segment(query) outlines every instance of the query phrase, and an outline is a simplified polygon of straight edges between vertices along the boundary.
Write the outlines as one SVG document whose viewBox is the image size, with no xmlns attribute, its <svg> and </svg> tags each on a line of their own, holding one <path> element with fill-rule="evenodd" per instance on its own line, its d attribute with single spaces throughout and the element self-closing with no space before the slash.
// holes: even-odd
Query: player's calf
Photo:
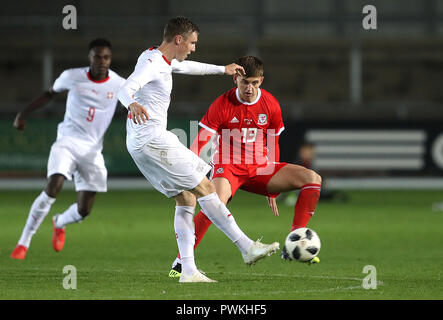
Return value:
<svg viewBox="0 0 443 320">
<path fill-rule="evenodd" d="M 77 212 L 81 215 L 83 219 L 87 217 L 90 213 L 92 209 L 95 200 L 96 192 L 90 191 L 80 191 L 79 193 L 78 191 L 77 202 Z"/>
<path fill-rule="evenodd" d="M 291 231 L 300 228 L 306 227 L 311 217 L 314 215 L 316 207 L 320 197 L 321 184 L 313 183 L 308 183 L 301 187 L 294 209 L 294 216 L 291 228 Z"/>
</svg>

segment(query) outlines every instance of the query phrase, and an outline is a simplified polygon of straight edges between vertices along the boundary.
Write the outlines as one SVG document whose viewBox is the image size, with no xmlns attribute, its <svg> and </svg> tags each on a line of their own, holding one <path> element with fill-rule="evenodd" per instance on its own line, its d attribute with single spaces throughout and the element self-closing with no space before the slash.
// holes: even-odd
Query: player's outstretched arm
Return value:
<svg viewBox="0 0 443 320">
<path fill-rule="evenodd" d="M 26 120 L 25 120 L 28 115 L 36 110 L 41 108 L 46 105 L 49 101 L 51 101 L 56 94 L 56 92 L 51 89 L 47 90 L 42 95 L 37 98 L 29 105 L 24 109 L 22 111 L 18 112 L 13 123 L 14 127 L 21 131 L 24 131 L 26 126 Z"/>
<path fill-rule="evenodd" d="M 174 73 L 192 75 L 232 75 L 236 74 L 243 75 L 245 74 L 244 68 L 234 63 L 230 64 L 226 66 L 222 66 L 192 61 L 187 60 L 179 62 L 175 58 L 172 62 L 172 72 Z"/>
</svg>

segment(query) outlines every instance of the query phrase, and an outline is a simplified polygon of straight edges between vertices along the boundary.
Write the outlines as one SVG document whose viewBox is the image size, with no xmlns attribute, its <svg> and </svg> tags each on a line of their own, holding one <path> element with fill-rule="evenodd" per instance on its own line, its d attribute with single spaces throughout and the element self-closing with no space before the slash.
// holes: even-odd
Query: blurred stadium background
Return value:
<svg viewBox="0 0 443 320">
<path fill-rule="evenodd" d="M 160 43 L 164 25 L 171 16 L 184 15 L 197 23 L 201 30 L 197 51 L 190 58 L 194 60 L 218 64 L 228 64 L 241 55 L 254 54 L 265 62 L 265 81 L 262 87 L 274 94 L 281 103 L 286 129 L 281 138 L 282 161 L 301 163 L 299 151 L 302 145 L 313 145 L 315 153 L 311 163 L 326 179 L 328 188 L 443 188 L 443 137 L 442 133 L 443 103 L 442 77 L 443 73 L 443 0 L 258 0 L 190 1 L 168 0 L 88 1 L 83 0 L 63 1 L 50 0 L 43 3 L 32 1 L 2 2 L 0 29 L 0 178 L 2 189 L 44 187 L 46 163 L 50 147 L 56 136 L 56 124 L 62 120 L 65 106 L 65 94 L 60 96 L 46 108 L 29 117 L 26 131 L 22 134 L 11 127 L 15 114 L 51 85 L 63 69 L 88 65 L 87 45 L 94 37 L 107 37 L 113 44 L 112 69 L 124 77 L 129 76 L 139 55 L 144 49 Z M 174 84 L 169 127 L 190 131 L 189 123 L 200 119 L 211 102 L 219 95 L 234 85 L 228 77 L 197 77 L 176 75 Z M 146 182 L 139 173 L 126 150 L 125 141 L 126 110 L 119 104 L 115 118 L 105 138 L 104 153 L 110 177 L 109 186 L 146 187 Z M 377 8 L 377 30 L 364 30 L 362 26 L 363 8 L 368 3 Z M 64 30 L 62 9 L 66 4 L 75 5 L 78 17 L 76 30 Z"/>
</svg>

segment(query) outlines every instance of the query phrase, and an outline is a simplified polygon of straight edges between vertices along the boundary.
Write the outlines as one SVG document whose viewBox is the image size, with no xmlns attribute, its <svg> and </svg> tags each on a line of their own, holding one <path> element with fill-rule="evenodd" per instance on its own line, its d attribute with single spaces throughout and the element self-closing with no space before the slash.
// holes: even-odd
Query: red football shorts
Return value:
<svg viewBox="0 0 443 320">
<path fill-rule="evenodd" d="M 254 166 L 244 166 L 225 164 L 213 164 L 211 172 L 211 180 L 215 178 L 225 178 L 230 182 L 231 188 L 231 199 L 239 188 L 240 189 L 257 194 L 268 196 L 273 198 L 277 197 L 280 193 L 272 193 L 268 192 L 267 187 L 269 181 L 280 169 L 287 165 L 287 163 L 282 162 L 273 165 L 273 168 L 260 171 L 260 167 Z"/>
</svg>

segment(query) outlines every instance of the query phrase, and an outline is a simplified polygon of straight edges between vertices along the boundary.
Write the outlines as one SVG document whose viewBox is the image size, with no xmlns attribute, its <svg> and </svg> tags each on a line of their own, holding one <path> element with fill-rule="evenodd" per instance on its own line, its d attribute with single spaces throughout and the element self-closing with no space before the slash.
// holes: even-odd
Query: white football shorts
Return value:
<svg viewBox="0 0 443 320">
<path fill-rule="evenodd" d="M 127 148 L 137 166 L 141 172 L 154 188 L 162 193 L 169 198 L 177 195 L 186 190 L 194 189 L 204 178 L 211 168 L 210 166 L 189 149 L 181 143 L 175 134 L 167 130 L 163 130 L 154 137 L 150 139 L 144 144 L 127 137 Z"/>
<path fill-rule="evenodd" d="M 63 137 L 56 140 L 53 144 L 50 151 L 47 168 L 47 178 L 54 174 L 63 174 L 69 181 L 74 177 L 75 191 L 84 191 L 107 192 L 107 171 L 101 150 L 89 147 L 82 141 L 71 137 Z"/>
</svg>

